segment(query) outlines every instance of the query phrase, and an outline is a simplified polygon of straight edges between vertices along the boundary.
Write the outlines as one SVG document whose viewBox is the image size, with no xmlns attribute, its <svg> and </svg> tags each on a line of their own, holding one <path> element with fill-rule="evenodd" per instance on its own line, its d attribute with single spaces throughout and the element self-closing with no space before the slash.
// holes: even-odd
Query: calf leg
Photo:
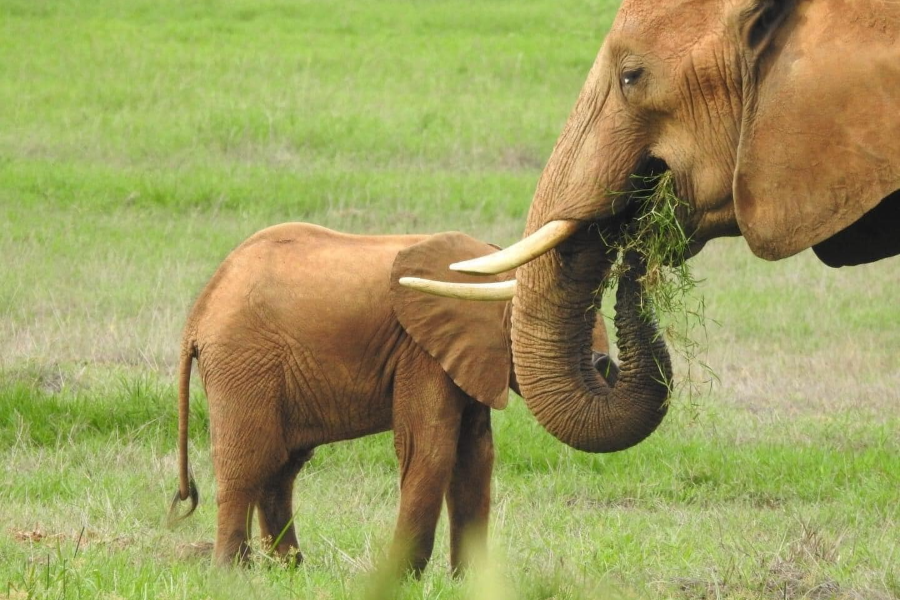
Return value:
<svg viewBox="0 0 900 600">
<path fill-rule="evenodd" d="M 217 533 L 214 552 L 217 564 L 228 565 L 236 560 L 243 561 L 249 556 L 252 512 L 259 500 L 265 484 L 289 462 L 281 430 L 281 424 L 276 408 L 279 402 L 277 395 L 259 391 L 248 393 L 244 390 L 226 389 L 222 391 L 214 383 L 207 385 L 213 443 L 213 460 L 218 487 L 217 502 L 218 506 Z"/>
<path fill-rule="evenodd" d="M 251 533 L 252 512 L 255 495 L 255 490 L 228 486 L 224 490 L 220 487 L 217 497 L 218 512 L 217 517 L 217 532 L 214 550 L 216 562 L 222 566 L 227 566 L 235 562 L 244 562 L 248 558 L 250 549 L 249 540 Z"/>
<path fill-rule="evenodd" d="M 258 501 L 260 530 L 262 538 L 272 545 L 270 549 L 283 558 L 289 557 L 298 563 L 302 561 L 293 521 L 292 498 L 293 483 L 302 466 L 312 457 L 313 451 L 304 449 L 294 452 L 285 466 L 264 484 Z"/>
<path fill-rule="evenodd" d="M 393 564 L 418 576 L 428 563 L 433 549 L 435 530 L 455 461 L 461 414 L 467 399 L 443 371 L 438 363 L 429 357 L 423 355 L 413 360 L 400 362 L 395 380 L 393 413 L 394 423 L 394 440 L 401 471 L 401 495 L 399 512 L 391 556 Z"/>
<path fill-rule="evenodd" d="M 490 488 L 494 454 L 490 421 L 490 408 L 472 400 L 463 413 L 460 431 L 456 460 L 447 494 L 451 541 L 451 566 L 455 575 L 470 566 L 473 558 L 486 555 L 488 523 L 490 507 Z"/>
</svg>

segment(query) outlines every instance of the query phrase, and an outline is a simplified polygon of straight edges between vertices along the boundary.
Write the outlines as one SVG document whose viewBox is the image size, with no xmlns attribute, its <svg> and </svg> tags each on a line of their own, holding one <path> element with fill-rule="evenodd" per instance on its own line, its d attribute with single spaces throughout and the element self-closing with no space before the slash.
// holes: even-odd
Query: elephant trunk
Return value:
<svg viewBox="0 0 900 600">
<path fill-rule="evenodd" d="M 585 228 L 555 249 L 519 268 L 517 292 L 513 302 L 512 325 L 512 346 L 517 379 L 527 406 L 544 428 L 567 445 L 587 452 L 613 452 L 626 449 L 640 442 L 654 431 L 665 416 L 672 372 L 668 351 L 652 320 L 642 314 L 643 294 L 640 280 L 644 267 L 632 256 L 627 257 L 629 269 L 620 279 L 617 297 L 615 324 L 619 335 L 620 371 L 615 387 L 610 387 L 592 366 L 591 338 L 596 312 L 592 304 L 595 292 L 610 269 L 610 250 Z"/>
</svg>

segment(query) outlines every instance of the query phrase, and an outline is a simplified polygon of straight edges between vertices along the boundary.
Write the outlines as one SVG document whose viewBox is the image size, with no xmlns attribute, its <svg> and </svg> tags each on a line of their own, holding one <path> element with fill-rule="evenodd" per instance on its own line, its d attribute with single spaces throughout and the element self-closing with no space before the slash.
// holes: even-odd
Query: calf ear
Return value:
<svg viewBox="0 0 900 600">
<path fill-rule="evenodd" d="M 512 279 L 512 274 L 486 277 L 468 275 L 448 270 L 449 264 L 496 252 L 496 247 L 457 232 L 448 232 L 434 235 L 399 252 L 393 264 L 391 275 L 391 298 L 395 315 L 403 328 L 421 348 L 440 363 L 444 370 L 467 395 L 493 408 L 502 409 L 507 405 L 511 365 L 508 321 L 505 317 L 506 302 L 488 302 L 451 299 L 418 292 L 400 285 L 398 279 L 407 276 L 454 282 L 484 283 Z"/>
<path fill-rule="evenodd" d="M 759 2 L 760 11 L 746 37 L 746 56 L 752 70 L 746 86 L 744 112 L 733 189 L 738 226 L 754 253 L 771 261 L 786 257 L 826 240 L 853 224 L 900 186 L 900 5 L 890 2 L 829 0 L 798 2 L 771 0 Z"/>
</svg>

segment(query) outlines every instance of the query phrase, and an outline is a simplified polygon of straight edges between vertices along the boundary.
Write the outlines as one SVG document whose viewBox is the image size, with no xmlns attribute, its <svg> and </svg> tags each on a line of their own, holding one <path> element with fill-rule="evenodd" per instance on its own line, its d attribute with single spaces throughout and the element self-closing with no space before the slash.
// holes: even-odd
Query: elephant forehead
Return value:
<svg viewBox="0 0 900 600">
<path fill-rule="evenodd" d="M 724 17 L 734 5 L 733 0 L 671 0 L 663 2 L 650 2 L 646 0 L 624 0 L 611 29 L 609 39 L 619 43 L 639 44 L 645 50 L 651 49 L 657 52 L 663 57 L 682 53 L 696 44 L 697 40 L 723 27 L 727 21 Z"/>
</svg>

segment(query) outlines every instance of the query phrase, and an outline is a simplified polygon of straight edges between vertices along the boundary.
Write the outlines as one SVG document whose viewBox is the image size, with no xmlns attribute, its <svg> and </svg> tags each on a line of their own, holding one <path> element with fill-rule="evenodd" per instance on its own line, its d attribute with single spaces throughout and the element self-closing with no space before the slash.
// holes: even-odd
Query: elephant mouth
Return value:
<svg viewBox="0 0 900 600">
<path fill-rule="evenodd" d="M 627 227 L 637 220 L 646 218 L 656 211 L 671 211 L 669 215 L 673 220 L 666 225 L 673 229 L 669 234 L 677 234 L 678 251 L 661 255 L 656 262 L 666 267 L 677 267 L 698 253 L 705 245 L 707 241 L 695 237 L 697 227 L 689 183 L 684 177 L 678 176 L 665 160 L 647 153 L 639 162 L 631 177 L 632 187 L 628 195 L 627 212 L 622 215 L 624 222 L 621 227 Z M 664 193 L 660 193 L 657 187 L 667 175 L 669 187 Z M 673 205 L 667 207 L 658 205 L 662 196 Z"/>
</svg>

